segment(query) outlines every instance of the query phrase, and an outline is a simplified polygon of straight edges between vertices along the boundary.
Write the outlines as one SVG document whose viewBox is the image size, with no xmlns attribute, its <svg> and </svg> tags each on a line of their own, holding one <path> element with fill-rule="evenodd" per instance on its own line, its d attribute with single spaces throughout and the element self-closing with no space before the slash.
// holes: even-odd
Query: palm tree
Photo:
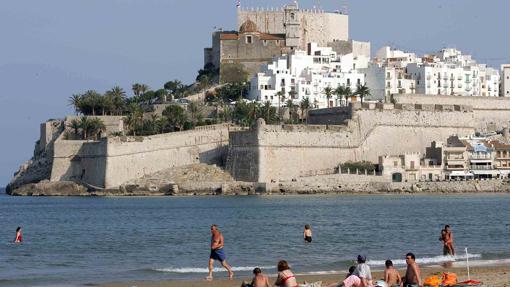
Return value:
<svg viewBox="0 0 510 287">
<path fill-rule="evenodd" d="M 358 84 L 356 94 L 360 97 L 361 103 L 363 103 L 363 99 L 366 97 L 371 95 L 370 90 L 365 84 L 362 85 Z"/>
<path fill-rule="evenodd" d="M 353 94 L 351 89 L 350 87 L 346 87 L 344 92 L 345 92 L 344 96 L 345 100 L 346 107 L 347 105 L 348 100 L 352 95 Z"/>
<path fill-rule="evenodd" d="M 127 99 L 125 91 L 120 87 L 119 86 L 115 86 L 110 90 L 106 92 L 105 96 L 107 96 L 111 98 L 112 108 L 112 113 L 118 115 L 122 114 L 123 109 L 124 110 L 126 103 L 126 99 Z"/>
<path fill-rule="evenodd" d="M 141 83 L 139 90 L 140 88 L 140 93 L 143 94 L 149 90 L 150 89 L 148 85 L 142 84 Z"/>
<path fill-rule="evenodd" d="M 345 99 L 345 105 L 347 105 L 348 98 L 351 96 L 352 92 L 350 88 L 351 87 L 346 87 L 342 85 L 343 86 L 338 86 L 334 91 L 334 92 L 337 96 L 337 98 L 340 102 L 343 96 Z"/>
<path fill-rule="evenodd" d="M 311 104 L 309 98 L 310 97 L 306 97 L 301 101 L 300 105 L 301 113 L 302 118 L 305 119 L 308 117 L 306 116 L 305 118 L 305 113 L 307 114 Z"/>
<path fill-rule="evenodd" d="M 84 100 L 88 106 L 92 115 L 96 115 L 96 111 L 97 109 L 102 107 L 103 103 L 102 95 L 97 92 L 93 90 L 87 90 L 83 95 Z"/>
<path fill-rule="evenodd" d="M 81 112 L 82 104 L 82 96 L 78 94 L 73 94 L 69 99 L 69 105 L 73 106 L 75 110 L 76 115 L 77 115 Z"/>
<path fill-rule="evenodd" d="M 278 98 L 278 112 L 279 120 L 278 118 L 279 125 L 281 122 L 281 116 L 282 118 L 281 111 L 281 100 L 283 101 L 285 99 L 285 95 L 284 95 L 283 91 L 280 91 L 276 93 L 276 95 Z"/>
<path fill-rule="evenodd" d="M 103 133 L 106 129 L 105 125 L 101 119 L 97 118 L 92 118 L 94 119 L 89 120 L 89 126 L 88 124 L 89 131 L 88 129 L 88 134 L 89 138 L 91 136 L 95 139 L 93 140 L 97 140 L 101 137 L 102 131 Z"/>
<path fill-rule="evenodd" d="M 68 126 L 69 128 L 73 129 L 74 135 L 74 139 L 77 139 L 79 134 L 79 130 L 81 129 L 81 123 L 79 119 L 76 118 L 72 120 L 71 121 Z"/>
<path fill-rule="evenodd" d="M 124 121 L 135 137 L 136 135 L 136 131 L 139 130 L 143 123 L 143 112 L 138 104 L 134 103 L 131 103 L 128 107 L 128 114 L 124 119 Z"/>
<path fill-rule="evenodd" d="M 82 116 L 79 121 L 81 130 L 82 130 L 82 138 L 83 140 L 87 140 L 89 136 L 89 132 L 91 128 L 91 120 L 86 116 Z"/>
<path fill-rule="evenodd" d="M 187 121 L 187 116 L 184 109 L 182 107 L 175 105 L 170 105 L 163 111 L 163 115 L 167 118 L 169 125 L 173 128 L 171 129 L 180 131 L 182 130 L 184 125 Z"/>
<path fill-rule="evenodd" d="M 329 99 L 331 98 L 333 93 L 333 89 L 329 86 L 324 89 L 324 94 L 326 95 L 327 101 L 327 105 L 328 109 L 330 107 L 330 103 Z"/>
<path fill-rule="evenodd" d="M 136 83 L 132 85 L 132 89 L 135 96 L 139 96 L 141 93 L 141 89 L 140 91 L 141 84 L 137 83 Z"/>
<path fill-rule="evenodd" d="M 286 107 L 288 108 L 289 112 L 289 118 L 291 121 L 291 123 L 296 123 L 294 122 L 295 116 L 295 110 L 296 106 L 291 98 L 286 101 Z"/>
</svg>

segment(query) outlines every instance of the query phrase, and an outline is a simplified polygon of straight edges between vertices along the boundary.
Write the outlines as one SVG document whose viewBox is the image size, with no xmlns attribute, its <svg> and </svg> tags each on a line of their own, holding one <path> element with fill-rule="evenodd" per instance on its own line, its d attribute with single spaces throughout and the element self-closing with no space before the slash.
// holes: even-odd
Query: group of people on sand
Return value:
<svg viewBox="0 0 510 287">
<path fill-rule="evenodd" d="M 345 279 L 341 282 L 329 284 L 328 287 L 422 287 L 423 285 L 421 278 L 420 268 L 416 262 L 416 256 L 412 253 L 407 253 L 405 258 L 407 267 L 405 276 L 401 277 L 400 273 L 393 265 L 392 260 L 386 260 L 385 264 L 384 279 L 380 280 L 374 282 L 372 276 L 370 268 L 366 261 L 366 256 L 358 254 L 356 266 L 351 266 Z M 212 280 L 214 260 L 220 261 L 223 267 L 227 270 L 229 279 L 232 279 L 234 274 L 230 265 L 227 263 L 225 254 L 223 249 L 224 245 L 224 238 L 217 225 L 213 224 L 211 227 L 211 251 L 209 261 L 209 273 L 206 279 Z M 280 260 L 277 265 L 278 274 L 274 285 L 281 287 L 299 287 L 297 280 L 290 268 L 288 262 L 284 260 Z M 270 287 L 269 278 L 258 267 L 253 270 L 254 277 L 251 282 L 243 282 L 241 287 Z M 440 239 L 444 245 L 443 250 L 445 254 L 455 255 L 453 244 L 453 236 L 449 224 L 442 230 Z M 305 225 L 303 236 L 305 243 L 312 243 L 312 231 L 310 225 Z"/>
</svg>

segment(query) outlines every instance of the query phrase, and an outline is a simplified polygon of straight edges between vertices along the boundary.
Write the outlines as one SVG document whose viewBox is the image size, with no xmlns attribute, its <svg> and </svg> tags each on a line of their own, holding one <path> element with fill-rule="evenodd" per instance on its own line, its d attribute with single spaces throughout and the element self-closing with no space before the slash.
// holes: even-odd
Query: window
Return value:
<svg viewBox="0 0 510 287">
<path fill-rule="evenodd" d="M 295 20 L 295 13 L 291 13 L 290 16 L 291 20 Z"/>
<path fill-rule="evenodd" d="M 398 161 L 394 161 L 393 165 L 394 163 L 394 167 L 398 167 Z"/>
<path fill-rule="evenodd" d="M 349 77 L 347 80 L 347 86 L 350 86 L 351 84 Z"/>
<path fill-rule="evenodd" d="M 361 85 L 361 80 L 359 79 L 357 79 L 357 85 Z"/>
<path fill-rule="evenodd" d="M 253 43 L 253 39 L 251 35 L 247 35 L 249 36 L 246 36 L 246 43 L 248 44 L 252 44 Z"/>
<path fill-rule="evenodd" d="M 410 168 L 413 169 L 415 168 L 415 163 L 416 162 L 412 161 L 410 163 Z"/>
</svg>

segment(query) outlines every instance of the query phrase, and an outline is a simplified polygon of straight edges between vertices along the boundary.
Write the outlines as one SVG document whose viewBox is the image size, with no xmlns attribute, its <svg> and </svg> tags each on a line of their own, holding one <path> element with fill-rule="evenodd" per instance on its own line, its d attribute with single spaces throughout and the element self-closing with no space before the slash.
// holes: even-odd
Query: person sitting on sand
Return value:
<svg viewBox="0 0 510 287">
<path fill-rule="evenodd" d="M 16 232 L 14 243 L 22 243 L 23 240 L 22 235 L 21 227 L 17 227 Z"/>
<path fill-rule="evenodd" d="M 348 273 L 345 278 L 341 283 L 333 283 L 327 286 L 328 287 L 360 287 L 361 283 L 361 281 L 359 277 L 353 274 L 356 268 L 356 266 L 351 266 L 349 269 Z"/>
<path fill-rule="evenodd" d="M 278 275 L 275 285 L 281 287 L 300 287 L 297 283 L 297 281 L 288 264 L 285 260 L 280 260 L 277 265 Z"/>
<path fill-rule="evenodd" d="M 224 238 L 221 232 L 218 230 L 217 225 L 213 224 L 211 227 L 211 249 L 209 261 L 209 267 L 208 265 L 209 271 L 208 275 L 205 280 L 212 281 L 214 276 L 212 276 L 214 264 L 214 260 L 220 261 L 222 265 L 228 272 L 229 279 L 232 279 L 234 274 L 231 268 L 227 263 L 225 254 L 223 249 L 224 245 Z"/>
<path fill-rule="evenodd" d="M 251 283 L 243 282 L 241 286 L 242 287 L 271 287 L 269 280 L 267 276 L 263 274 L 261 269 L 257 267 L 253 271 L 254 276 Z"/>
<path fill-rule="evenodd" d="M 310 243 L 312 242 L 312 231 L 310 225 L 306 224 L 308 225 L 305 225 L 303 234 L 304 240 L 305 242 Z"/>
<path fill-rule="evenodd" d="M 423 285 L 421 280 L 421 276 L 419 267 L 417 263 L 415 261 L 416 259 L 414 254 L 412 253 L 408 253 L 407 252 L 406 257 L 407 268 L 404 282 L 403 287 L 422 287 Z"/>
<path fill-rule="evenodd" d="M 366 256 L 362 255 L 358 255 L 357 260 L 358 264 L 356 267 L 356 269 L 353 274 L 359 277 L 361 281 L 360 287 L 365 287 L 372 286 L 372 276 L 370 268 L 366 263 Z"/>
<path fill-rule="evenodd" d="M 386 260 L 385 264 L 386 268 L 384 272 L 384 280 L 389 287 L 400 287 L 402 282 L 402 279 L 397 269 L 394 268 L 391 260 Z"/>
</svg>

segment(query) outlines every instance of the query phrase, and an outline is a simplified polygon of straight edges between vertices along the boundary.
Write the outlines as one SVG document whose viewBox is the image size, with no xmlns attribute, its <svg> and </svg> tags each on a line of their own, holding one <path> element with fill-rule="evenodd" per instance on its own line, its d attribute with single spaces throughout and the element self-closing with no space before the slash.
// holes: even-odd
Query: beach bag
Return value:
<svg viewBox="0 0 510 287">
<path fill-rule="evenodd" d="M 443 273 L 443 277 L 442 284 L 444 286 L 454 286 L 456 283 L 457 285 L 457 275 L 454 273 Z"/>
<path fill-rule="evenodd" d="M 442 277 L 438 275 L 432 275 L 434 276 L 427 277 L 424 281 L 424 286 L 429 287 L 438 287 L 441 285 L 442 281 Z"/>
</svg>

